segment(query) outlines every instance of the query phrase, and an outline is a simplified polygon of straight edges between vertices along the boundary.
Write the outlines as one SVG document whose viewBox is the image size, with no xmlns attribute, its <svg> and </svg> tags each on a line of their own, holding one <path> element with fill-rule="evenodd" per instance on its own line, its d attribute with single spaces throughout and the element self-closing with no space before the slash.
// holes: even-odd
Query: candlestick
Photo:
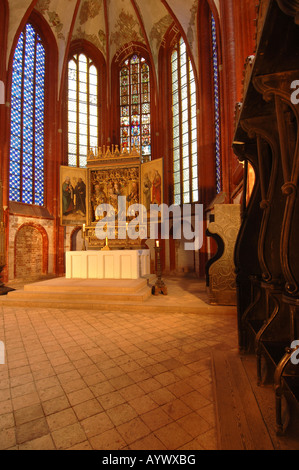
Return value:
<svg viewBox="0 0 299 470">
<path fill-rule="evenodd" d="M 156 296 L 160 294 L 167 295 L 168 291 L 166 286 L 162 278 L 161 258 L 160 257 L 161 248 L 159 245 L 159 239 L 158 241 L 157 239 L 155 248 L 156 256 L 156 266 L 157 280 L 155 284 L 152 288 L 152 294 Z"/>
</svg>

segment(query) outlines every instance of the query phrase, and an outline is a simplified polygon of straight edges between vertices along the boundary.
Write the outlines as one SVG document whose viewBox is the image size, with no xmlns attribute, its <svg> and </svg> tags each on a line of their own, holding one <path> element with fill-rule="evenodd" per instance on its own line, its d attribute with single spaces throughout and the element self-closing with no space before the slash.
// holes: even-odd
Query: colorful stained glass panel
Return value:
<svg viewBox="0 0 299 470">
<path fill-rule="evenodd" d="M 125 61 L 120 71 L 120 128 L 121 146 L 126 147 L 130 150 L 135 146 L 138 151 L 143 155 L 150 156 L 151 152 L 150 139 L 150 114 L 151 110 L 150 101 L 150 69 L 144 58 L 140 57 L 136 54 Z"/>
</svg>

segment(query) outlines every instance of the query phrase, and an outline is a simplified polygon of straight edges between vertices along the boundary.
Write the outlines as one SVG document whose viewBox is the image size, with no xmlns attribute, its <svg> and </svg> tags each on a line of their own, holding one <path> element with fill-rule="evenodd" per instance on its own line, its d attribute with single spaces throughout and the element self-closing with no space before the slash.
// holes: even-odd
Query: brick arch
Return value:
<svg viewBox="0 0 299 470">
<path fill-rule="evenodd" d="M 72 231 L 70 235 L 70 249 L 71 251 L 75 251 L 76 245 L 74 240 L 75 238 L 82 229 L 82 226 L 76 226 Z"/>
<path fill-rule="evenodd" d="M 31 222 L 25 223 L 19 227 L 15 235 L 14 246 L 14 274 L 15 278 L 20 277 L 19 273 L 23 266 L 24 269 L 24 276 L 32 275 L 32 276 L 37 277 L 40 275 L 44 275 L 48 273 L 48 261 L 49 239 L 46 230 L 41 225 Z M 38 233 L 39 238 L 34 239 L 34 232 Z M 31 269 L 33 261 L 36 264 L 35 269 Z M 38 257 L 41 260 L 38 262 Z M 22 253 L 22 259 L 20 254 L 20 253 Z"/>
</svg>

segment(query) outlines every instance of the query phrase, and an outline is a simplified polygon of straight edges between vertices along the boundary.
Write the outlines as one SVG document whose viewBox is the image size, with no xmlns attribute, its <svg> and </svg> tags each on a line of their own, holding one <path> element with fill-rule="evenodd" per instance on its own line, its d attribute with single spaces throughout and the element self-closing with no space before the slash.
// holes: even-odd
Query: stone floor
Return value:
<svg viewBox="0 0 299 470">
<path fill-rule="evenodd" d="M 211 349 L 234 350 L 237 346 L 237 324 L 236 315 L 223 313 L 223 307 L 215 307 L 199 314 L 163 311 L 150 313 L 146 312 L 116 312 L 0 307 L 0 341 L 4 342 L 6 350 L 6 365 L 0 365 L 0 449 L 39 450 L 63 449 L 128 450 L 187 450 L 217 449 L 214 402 L 211 377 Z"/>
</svg>

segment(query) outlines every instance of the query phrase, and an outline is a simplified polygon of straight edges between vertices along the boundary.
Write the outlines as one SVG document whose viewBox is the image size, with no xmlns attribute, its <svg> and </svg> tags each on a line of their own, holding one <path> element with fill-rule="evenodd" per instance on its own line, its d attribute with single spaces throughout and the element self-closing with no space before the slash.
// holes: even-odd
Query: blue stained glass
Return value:
<svg viewBox="0 0 299 470">
<path fill-rule="evenodd" d="M 31 24 L 27 24 L 24 30 L 20 35 L 14 56 L 12 78 L 11 127 L 10 172 L 10 190 L 9 194 L 10 200 L 31 204 L 43 205 L 44 201 L 43 195 L 44 187 L 44 138 L 43 133 L 44 111 L 44 92 L 45 60 L 45 50 L 40 37 Z"/>
<path fill-rule="evenodd" d="M 12 98 L 11 101 L 11 105 L 13 109 L 12 113 L 16 112 L 14 111 L 21 112 L 21 101 L 15 96 L 10 97 Z"/>
<path fill-rule="evenodd" d="M 15 149 L 19 149 L 21 144 L 21 143 L 20 139 L 18 135 L 11 134 L 11 147 Z"/>
<path fill-rule="evenodd" d="M 32 204 L 33 202 L 32 196 L 32 192 L 31 190 L 32 188 L 28 189 L 30 190 L 23 189 L 23 193 L 22 202 L 26 204 Z"/>
<path fill-rule="evenodd" d="M 30 141 L 24 141 L 23 146 L 23 150 L 24 152 L 29 154 L 30 151 L 31 153 L 32 147 L 32 142 Z"/>
<path fill-rule="evenodd" d="M 43 132 L 44 127 L 43 122 L 44 121 L 36 121 L 35 124 L 35 128 L 36 132 L 40 133 Z"/>
<path fill-rule="evenodd" d="M 213 58 L 213 66 L 214 88 L 214 101 L 215 123 L 215 136 L 216 144 L 215 142 L 216 174 L 216 183 L 217 193 L 220 193 L 222 189 L 221 164 L 221 156 L 220 151 L 221 147 L 220 140 L 220 120 L 219 87 L 218 60 L 218 51 L 217 40 L 216 23 L 213 14 L 211 14 L 211 32 L 212 36 Z"/>
</svg>

